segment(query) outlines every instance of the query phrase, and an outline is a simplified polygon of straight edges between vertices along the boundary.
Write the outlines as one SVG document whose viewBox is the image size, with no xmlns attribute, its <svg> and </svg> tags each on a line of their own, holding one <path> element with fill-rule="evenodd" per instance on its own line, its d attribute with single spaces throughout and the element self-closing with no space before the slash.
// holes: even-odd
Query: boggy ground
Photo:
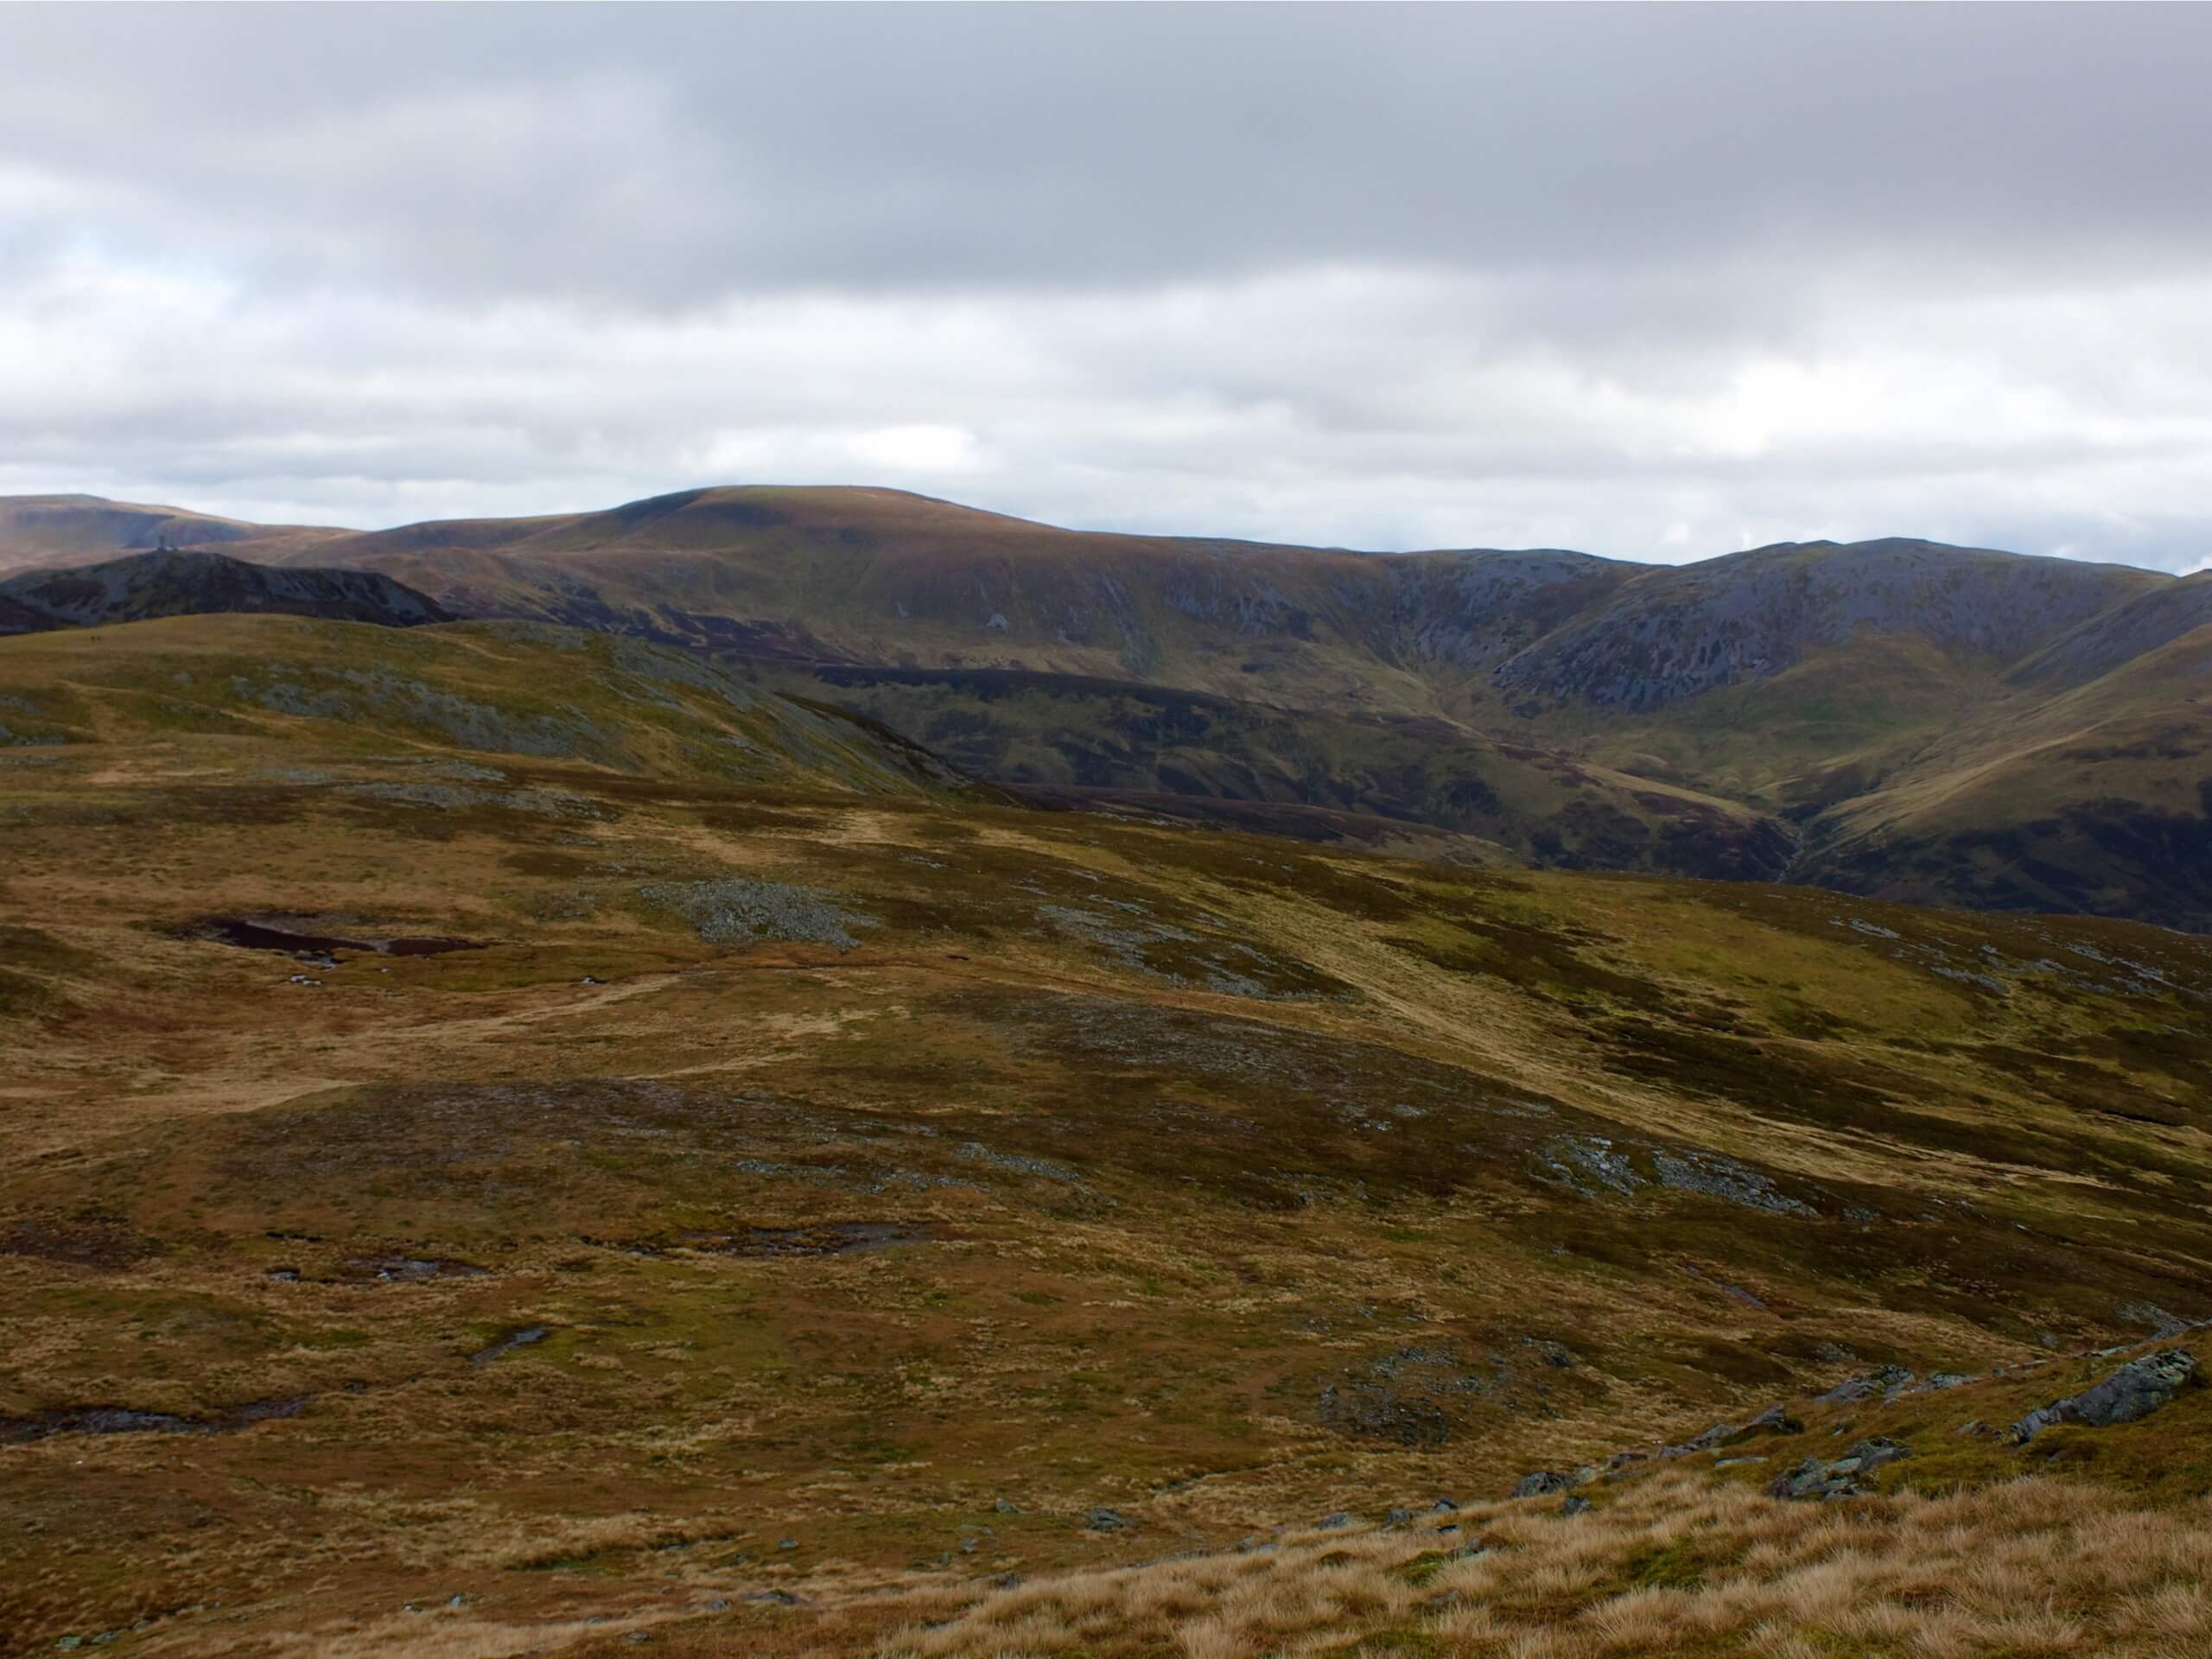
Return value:
<svg viewBox="0 0 2212 1659">
<path fill-rule="evenodd" d="M 1881 1364 L 1978 1376 L 2206 1317 L 2212 948 L 2136 925 L 1922 912 L 1815 893 L 1633 878 L 1475 874 L 1129 819 L 1028 811 L 963 791 L 880 734 L 560 635 L 210 619 L 0 645 L 0 688 L 45 740 L 0 752 L 0 1642 L 28 1653 L 73 1637 L 148 1653 L 502 1653 L 649 1639 L 722 1651 L 1255 1653 L 1328 1629 L 1383 1651 L 1478 1651 L 1497 1565 L 1426 1566 L 1407 1528 L 1299 1543 L 1320 1515 L 1434 1497 L 1499 1500 L 1519 1475 L 1681 1437 Z M 1985 1446 L 1883 1472 L 1951 1496 L 1863 1499 L 1860 1521 L 1772 1504 L 1699 1459 L 1607 1491 L 1581 1534 L 1540 1503 L 1494 1512 L 1592 1606 L 1635 1589 L 1636 1529 L 1719 1528 L 1755 1580 L 1843 1527 L 1877 1560 L 1915 1555 L 1929 1527 L 2202 1526 L 2201 1393 L 2145 1424 L 2054 1443 L 2156 1446 L 2154 1458 Z M 1277 1529 L 1317 1573 L 1449 1576 L 1437 1591 L 1367 1590 L 1310 1624 L 1237 1626 L 1238 1541 Z M 1040 1584 L 1188 1609 L 1083 1624 L 1039 1603 Z M 316 941 L 298 953 L 227 943 L 220 920 Z M 1866 1631 L 1805 1652 L 1888 1651 Z"/>
</svg>

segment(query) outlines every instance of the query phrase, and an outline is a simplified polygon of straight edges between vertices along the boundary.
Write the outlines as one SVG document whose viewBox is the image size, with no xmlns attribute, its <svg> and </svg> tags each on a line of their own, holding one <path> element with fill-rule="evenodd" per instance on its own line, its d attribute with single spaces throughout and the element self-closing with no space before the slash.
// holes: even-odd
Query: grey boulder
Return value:
<svg viewBox="0 0 2212 1659">
<path fill-rule="evenodd" d="M 2133 1421 L 2154 1413 L 2202 1380 L 2195 1357 L 2189 1351 L 2176 1349 L 2157 1352 L 2124 1365 L 2088 1389 L 2034 1410 L 2011 1427 L 2010 1437 L 2015 1444 L 2026 1444 L 2045 1428 L 2069 1422 L 2101 1427 Z"/>
</svg>

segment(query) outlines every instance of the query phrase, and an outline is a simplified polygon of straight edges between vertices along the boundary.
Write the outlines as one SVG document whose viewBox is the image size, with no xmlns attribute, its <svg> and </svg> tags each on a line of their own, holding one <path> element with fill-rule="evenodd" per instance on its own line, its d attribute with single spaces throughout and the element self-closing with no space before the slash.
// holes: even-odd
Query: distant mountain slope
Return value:
<svg viewBox="0 0 2212 1659">
<path fill-rule="evenodd" d="M 259 554 L 300 548 L 350 532 L 325 527 L 262 524 L 168 506 L 119 502 L 88 494 L 0 497 L 0 570 L 76 564 L 124 552 L 173 548 L 252 545 Z"/>
<path fill-rule="evenodd" d="M 380 573 L 346 569 L 274 568 L 208 551 L 166 550 L 79 567 L 29 571 L 0 581 L 0 632 L 16 632 L 105 625 L 169 616 L 228 612 L 284 613 L 404 626 L 451 620 L 450 613 L 421 594 Z"/>
<path fill-rule="evenodd" d="M 1818 647 L 1843 644 L 1857 633 L 1915 636 L 1960 653 L 2008 663 L 2130 599 L 2171 590 L 2172 579 L 2124 567 L 1891 539 L 1859 543 L 1783 543 L 1688 566 L 1649 570 L 1621 585 L 1604 603 L 1560 626 L 1499 668 L 1496 681 L 1513 691 L 1639 710 L 1682 701 L 1721 686 L 1781 674 Z"/>
<path fill-rule="evenodd" d="M 2107 674 L 2212 621 L 2212 570 L 2178 582 L 2153 587 L 2077 626 L 2018 665 L 2011 677 L 2022 684 L 2042 687 L 2080 684 Z"/>
<path fill-rule="evenodd" d="M 2020 910 L 2125 915 L 2179 928 L 2212 931 L 2212 623 L 2140 655 L 2091 683 L 2044 702 L 2027 698 L 1948 736 L 1880 789 L 1840 804 L 1808 826 L 1805 851 L 1791 878 L 1900 900 Z"/>
<path fill-rule="evenodd" d="M 1328 833 L 1307 809 L 1431 825 L 1497 845 L 1517 861 L 1549 868 L 1637 869 L 1743 879 L 1773 878 L 1787 865 L 1795 837 L 1774 818 L 1707 794 L 1634 777 L 1559 752 L 1487 737 L 1440 717 L 1293 711 L 1172 689 L 1010 671 L 847 668 L 823 668 L 801 683 L 885 721 L 978 776 L 1058 799 L 1174 798 L 1160 804 L 1185 813 L 1196 800 L 1236 804 L 1232 821 L 1251 829 L 1272 827 L 1271 809 L 1298 809 L 1281 827 L 1300 836 Z"/>
<path fill-rule="evenodd" d="M 891 490 L 729 486 L 684 491 L 595 512 L 420 524 L 306 541 L 296 531 L 231 543 L 241 556 L 286 568 L 337 563 L 384 573 L 458 614 L 527 620 L 636 637 L 820 676 L 819 690 L 1002 781 L 1058 792 L 1213 802 L 1325 834 L 1329 817 L 1426 825 L 1542 862 L 1773 874 L 1939 902 L 2075 908 L 2164 919 L 2199 913 L 2177 874 L 2202 823 L 2193 758 L 2153 773 L 2132 758 L 2151 732 L 2193 727 L 2192 687 L 2171 671 L 2130 678 L 2109 741 L 2067 697 L 2152 659 L 2212 617 L 2212 580 L 1909 540 L 1777 544 L 1683 567 L 1645 567 L 1561 550 L 1465 550 L 1399 554 L 1064 530 Z M 2078 828 L 2056 838 L 2024 830 L 2051 817 L 2037 790 L 2055 790 Z M 1177 735 L 1152 693 L 1203 711 L 1203 734 Z M 1013 677 L 989 696 L 972 674 Z"/>
<path fill-rule="evenodd" d="M 1062 530 L 898 492 L 860 489 L 725 488 L 677 493 L 606 512 L 545 518 L 406 526 L 334 543 L 327 556 L 397 575 L 461 613 L 512 615 L 801 660 L 930 667 L 1007 667 L 1145 682 L 1304 706 L 1325 700 L 1382 711 L 1430 712 L 1439 702 L 1437 684 L 1511 654 L 1638 569 L 1565 550 L 1446 552 L 1394 557 L 1338 550 Z"/>
</svg>

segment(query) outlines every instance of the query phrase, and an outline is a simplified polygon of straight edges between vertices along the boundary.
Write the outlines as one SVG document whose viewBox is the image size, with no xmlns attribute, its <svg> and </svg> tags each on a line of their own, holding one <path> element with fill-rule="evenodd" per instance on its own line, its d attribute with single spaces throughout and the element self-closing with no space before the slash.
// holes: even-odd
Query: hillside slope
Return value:
<svg viewBox="0 0 2212 1659">
<path fill-rule="evenodd" d="M 620 778 L 680 779 L 868 793 L 969 792 L 969 782 L 932 754 L 866 721 L 756 688 L 690 656 L 631 639 L 518 624 L 446 625 L 400 630 L 282 616 L 193 616 L 8 640 L 0 658 L 0 741 L 49 766 L 84 756 L 148 756 L 162 771 L 180 745 L 247 781 L 257 759 L 273 766 L 305 747 L 346 764 L 344 772 L 301 774 L 347 802 L 391 800 L 426 808 L 563 815 L 564 796 L 534 794 L 480 761 L 571 768 Z"/>
<path fill-rule="evenodd" d="M 1998 713 L 1947 734 L 1880 788 L 1839 804 L 1808 824 L 1796 876 L 1845 889 L 1915 902 L 1961 902 L 1996 908 L 2130 913 L 2173 927 L 2212 932 L 2212 622 L 2126 658 L 2107 674 L 2052 697 L 2020 697 Z"/>
<path fill-rule="evenodd" d="M 0 640 L 0 1052 L 1 1651 L 43 1653 L 118 1630 L 151 1652 L 327 1656 L 625 1651 L 634 1631 L 693 1653 L 1267 1652 L 1363 1641 L 1433 1653 L 1466 1633 L 1356 1573 L 1491 1584 L 1531 1632 L 1618 1599 L 1643 1571 L 1763 1583 L 1802 1515 L 1877 1529 L 1893 1511 L 1764 1497 L 1785 1444 L 1656 1455 L 1781 1404 L 1827 1457 L 1874 1433 L 1914 1442 L 1933 1488 L 1982 1493 L 1995 1535 L 2075 1570 L 2012 1478 L 2105 1482 L 2095 1506 L 2183 1515 L 2206 1482 L 2202 1394 L 2130 1430 L 2060 1429 L 2027 1451 L 1958 1430 L 2081 1387 L 2071 1355 L 2212 1316 L 2212 944 L 2126 923 L 1936 913 L 1824 892 L 1632 875 L 1470 870 L 1119 817 L 1028 811 L 963 787 L 881 733 L 642 641 L 498 622 L 396 629 L 268 616 L 188 618 Z M 1232 1593 L 1114 1576 L 1185 1552 L 1210 1576 L 1283 1531 L 1280 1633 Z M 1420 1562 L 1408 1516 L 1302 1541 L 1332 1510 L 1426 1510 L 1442 1493 L 1465 1505 L 1465 1541 L 1517 1559 Z M 1664 1471 L 1649 1484 L 1589 1482 L 1592 1516 L 1507 1496 L 1529 1471 L 1599 1466 L 1632 1449 Z M 1740 1499 L 1657 1569 L 1624 1533 L 1707 1513 L 1675 1474 Z M 1868 1373 L 1895 1402 L 1813 1400 Z M 1751 1652 L 1820 1624 L 1745 1624 Z"/>
</svg>

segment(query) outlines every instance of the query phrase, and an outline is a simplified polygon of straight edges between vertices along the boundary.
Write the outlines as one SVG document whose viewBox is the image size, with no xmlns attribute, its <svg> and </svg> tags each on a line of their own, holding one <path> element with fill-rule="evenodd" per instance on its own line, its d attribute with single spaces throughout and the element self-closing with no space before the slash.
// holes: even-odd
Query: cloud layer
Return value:
<svg viewBox="0 0 2212 1659">
<path fill-rule="evenodd" d="M 1063 522 L 1382 546 L 1547 543 L 1676 560 L 1781 537 L 1911 533 L 2188 569 L 2212 551 L 2212 217 L 2202 207 L 2212 109 L 2195 81 L 2212 48 L 2206 9 L 1437 8 L 213 9 L 0 9 L 0 491 L 86 489 L 254 515 L 356 523 L 572 508 L 703 481 L 887 482 Z"/>
</svg>

